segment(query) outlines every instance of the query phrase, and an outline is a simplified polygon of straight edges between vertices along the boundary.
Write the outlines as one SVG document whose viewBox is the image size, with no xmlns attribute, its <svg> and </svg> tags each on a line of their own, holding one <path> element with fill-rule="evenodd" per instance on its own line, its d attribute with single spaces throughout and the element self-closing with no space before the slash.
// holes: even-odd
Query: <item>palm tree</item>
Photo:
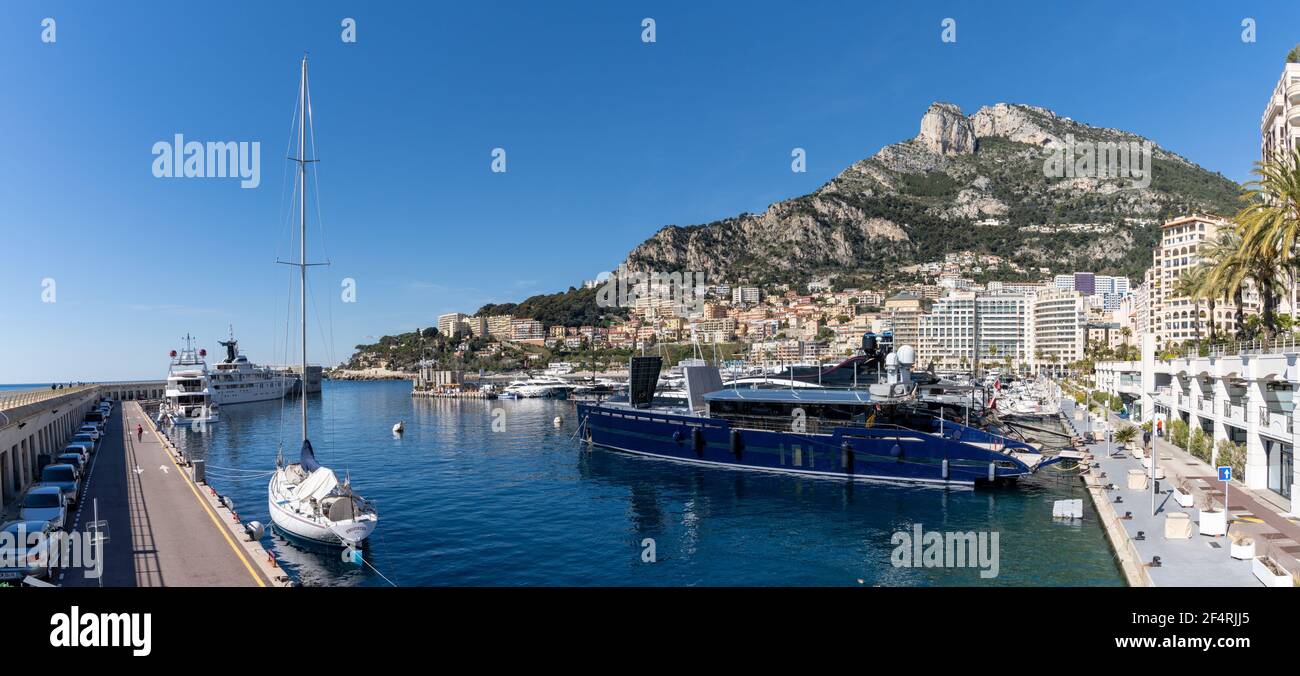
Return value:
<svg viewBox="0 0 1300 676">
<path fill-rule="evenodd" d="M 1205 272 L 1199 265 L 1186 271 L 1175 281 L 1173 291 L 1175 296 L 1181 296 L 1193 301 L 1193 326 L 1196 343 L 1200 344 L 1200 301 L 1205 279 Z"/>
<path fill-rule="evenodd" d="M 1249 262 L 1243 252 L 1242 237 L 1234 230 L 1221 233 L 1212 241 L 1203 244 L 1200 253 L 1202 264 L 1210 266 L 1202 289 L 1213 297 L 1230 299 L 1234 306 L 1234 321 L 1239 338 L 1244 326 L 1244 282 L 1249 276 Z"/>
<path fill-rule="evenodd" d="M 1276 333 L 1275 311 L 1277 300 L 1276 290 L 1284 267 L 1290 267 L 1296 255 L 1296 246 L 1300 236 L 1300 146 L 1289 154 L 1256 163 L 1254 171 L 1256 178 L 1246 184 L 1246 191 L 1242 198 L 1246 204 L 1234 219 L 1244 246 L 1238 254 L 1248 258 L 1242 262 L 1249 265 L 1259 290 L 1263 304 L 1262 320 L 1266 334 L 1270 337 Z"/>
</svg>

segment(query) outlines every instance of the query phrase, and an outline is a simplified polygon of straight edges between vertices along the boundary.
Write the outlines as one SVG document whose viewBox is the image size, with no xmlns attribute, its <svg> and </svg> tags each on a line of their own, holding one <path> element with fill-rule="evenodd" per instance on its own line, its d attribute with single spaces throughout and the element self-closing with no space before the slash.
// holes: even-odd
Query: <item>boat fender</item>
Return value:
<svg viewBox="0 0 1300 676">
<path fill-rule="evenodd" d="M 950 478 L 949 460 L 946 457 L 942 462 L 942 479 L 946 481 Z"/>
<path fill-rule="evenodd" d="M 842 466 L 845 471 L 852 473 L 854 466 L 854 452 L 851 443 L 847 440 L 842 443 Z"/>
<path fill-rule="evenodd" d="M 692 428 L 692 440 L 694 449 L 698 452 L 702 452 L 704 448 L 705 444 L 703 436 L 702 429 L 698 428 Z"/>
<path fill-rule="evenodd" d="M 678 443 L 679 443 L 683 440 L 683 436 L 680 430 L 675 430 L 673 433 L 673 440 Z"/>
<path fill-rule="evenodd" d="M 991 482 L 995 480 L 995 463 L 990 462 L 988 466 L 988 481 Z"/>
<path fill-rule="evenodd" d="M 740 431 L 734 429 L 730 431 L 730 446 L 732 454 L 737 458 L 740 458 L 743 450 L 743 442 Z"/>
<path fill-rule="evenodd" d="M 895 443 L 890 450 L 890 455 L 895 458 L 902 458 L 903 454 L 902 448 L 899 444 Z"/>
<path fill-rule="evenodd" d="M 360 564 L 362 560 L 361 552 L 353 547 L 349 546 L 344 548 L 341 557 L 342 561 L 346 563 L 356 564 Z"/>
</svg>

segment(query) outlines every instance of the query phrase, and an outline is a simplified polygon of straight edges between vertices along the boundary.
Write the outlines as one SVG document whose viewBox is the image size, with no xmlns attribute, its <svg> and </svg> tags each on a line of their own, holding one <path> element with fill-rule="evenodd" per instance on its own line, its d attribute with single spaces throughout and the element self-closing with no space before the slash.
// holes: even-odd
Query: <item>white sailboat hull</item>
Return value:
<svg viewBox="0 0 1300 676">
<path fill-rule="evenodd" d="M 275 526 L 293 536 L 322 545 L 344 547 L 358 547 L 372 534 L 377 522 L 373 514 L 362 514 L 354 519 L 331 521 L 296 505 L 300 505 L 285 493 L 281 485 L 281 473 L 277 472 L 272 478 L 268 490 L 268 508 Z"/>
</svg>

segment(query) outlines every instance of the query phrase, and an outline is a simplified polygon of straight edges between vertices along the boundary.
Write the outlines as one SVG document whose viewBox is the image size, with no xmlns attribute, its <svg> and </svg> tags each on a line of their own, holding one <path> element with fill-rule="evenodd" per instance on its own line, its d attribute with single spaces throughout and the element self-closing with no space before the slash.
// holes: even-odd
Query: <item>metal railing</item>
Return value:
<svg viewBox="0 0 1300 676">
<path fill-rule="evenodd" d="M 1230 341 L 1213 343 L 1201 342 L 1192 342 L 1170 348 L 1171 352 L 1178 358 L 1200 357 L 1218 357 L 1283 353 L 1300 353 L 1300 334 L 1289 333 L 1271 340 Z"/>
<path fill-rule="evenodd" d="M 42 388 L 15 392 L 10 394 L 0 395 L 0 410 L 7 410 L 64 396 L 78 394 L 97 388 L 99 385 L 79 385 L 57 389 Z"/>
</svg>

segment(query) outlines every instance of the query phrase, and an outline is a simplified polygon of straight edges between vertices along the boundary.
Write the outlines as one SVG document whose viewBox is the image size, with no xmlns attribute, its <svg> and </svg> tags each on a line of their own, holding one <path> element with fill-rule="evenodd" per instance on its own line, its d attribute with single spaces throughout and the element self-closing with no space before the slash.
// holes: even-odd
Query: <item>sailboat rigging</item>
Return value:
<svg viewBox="0 0 1300 676">
<path fill-rule="evenodd" d="M 318 160 L 306 158 L 306 129 L 310 119 L 307 57 L 303 56 L 301 67 L 298 157 L 290 159 L 298 164 L 300 222 L 299 257 L 297 262 L 276 261 L 300 268 L 300 288 L 301 372 L 304 385 L 301 401 L 301 446 L 299 462 L 286 464 L 282 452 L 277 459 L 277 467 L 268 487 L 268 505 L 273 522 L 281 531 L 318 544 L 341 546 L 354 551 L 364 543 L 377 525 L 377 512 L 372 504 L 352 491 L 349 476 L 341 484 L 333 471 L 319 463 L 309 438 L 308 419 L 308 400 L 305 389 L 307 371 L 306 268 L 323 263 L 307 263 L 306 233 L 306 172 L 308 164 Z"/>
</svg>

